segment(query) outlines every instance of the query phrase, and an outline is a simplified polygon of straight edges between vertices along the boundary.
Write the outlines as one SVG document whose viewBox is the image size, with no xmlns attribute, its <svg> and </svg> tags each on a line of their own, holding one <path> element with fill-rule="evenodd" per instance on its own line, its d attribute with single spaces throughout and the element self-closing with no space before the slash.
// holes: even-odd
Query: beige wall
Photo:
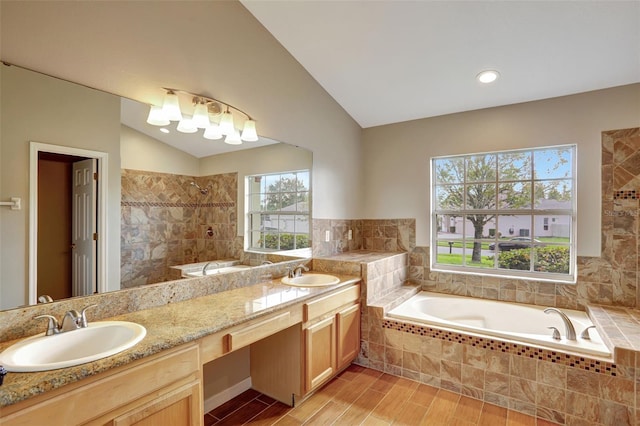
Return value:
<svg viewBox="0 0 640 426">
<path fill-rule="evenodd" d="M 109 282 L 119 284 L 120 252 L 120 182 L 119 122 L 120 110 L 119 98 L 95 90 L 91 90 L 59 80 L 25 71 L 18 68 L 2 66 L 2 95 L 0 107 L 2 114 L 2 126 L 0 134 L 0 200 L 7 200 L 11 197 L 22 197 L 22 210 L 16 211 L 5 208 L 0 209 L 0 308 L 13 307 L 27 303 L 28 273 L 29 181 L 29 141 L 104 152 L 109 154 L 109 178 L 107 240 L 109 262 L 107 266 Z"/>
<path fill-rule="evenodd" d="M 158 104 L 163 98 L 161 87 L 173 87 L 215 97 L 240 107 L 256 118 L 260 135 L 310 149 L 314 152 L 313 189 L 316 199 L 332 199 L 331 203 L 314 203 L 313 216 L 317 218 L 351 218 L 360 216 L 361 160 L 361 129 L 259 22 L 238 1 L 156 2 L 150 8 L 148 2 L 91 2 L 57 1 L 53 2 L 1 2 L 2 59 L 144 102 Z"/>
<path fill-rule="evenodd" d="M 636 127 L 640 124 L 640 83 L 610 89 L 539 101 L 474 111 L 365 129 L 363 133 L 364 179 L 364 217 L 369 218 L 416 218 L 416 246 L 430 246 L 429 212 L 430 206 L 430 157 L 437 156 L 574 143 L 578 145 L 578 236 L 578 256 L 600 256 L 600 198 L 601 132 L 606 130 Z"/>
<path fill-rule="evenodd" d="M 199 176 L 199 160 L 192 156 L 171 146 L 161 142 L 125 125 L 121 125 L 120 144 L 121 164 L 121 168 L 126 169 L 195 176 Z"/>
</svg>

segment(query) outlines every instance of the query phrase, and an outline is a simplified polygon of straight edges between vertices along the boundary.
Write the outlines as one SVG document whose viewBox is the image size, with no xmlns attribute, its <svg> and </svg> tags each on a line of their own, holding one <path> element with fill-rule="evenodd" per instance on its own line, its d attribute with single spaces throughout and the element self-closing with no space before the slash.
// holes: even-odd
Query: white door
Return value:
<svg viewBox="0 0 640 426">
<path fill-rule="evenodd" d="M 96 292 L 96 241 L 94 237 L 96 230 L 96 204 L 97 182 L 97 159 L 87 159 L 73 164 L 72 249 L 72 296 L 90 295 Z"/>
</svg>

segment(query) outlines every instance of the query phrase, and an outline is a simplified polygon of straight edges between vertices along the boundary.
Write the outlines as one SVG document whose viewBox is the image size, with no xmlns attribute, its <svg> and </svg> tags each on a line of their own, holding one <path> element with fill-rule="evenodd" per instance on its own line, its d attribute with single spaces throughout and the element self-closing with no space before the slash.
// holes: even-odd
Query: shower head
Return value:
<svg viewBox="0 0 640 426">
<path fill-rule="evenodd" d="M 209 191 L 209 188 L 203 188 L 199 186 L 196 182 L 193 181 L 189 184 L 196 187 L 202 195 L 207 195 Z"/>
</svg>

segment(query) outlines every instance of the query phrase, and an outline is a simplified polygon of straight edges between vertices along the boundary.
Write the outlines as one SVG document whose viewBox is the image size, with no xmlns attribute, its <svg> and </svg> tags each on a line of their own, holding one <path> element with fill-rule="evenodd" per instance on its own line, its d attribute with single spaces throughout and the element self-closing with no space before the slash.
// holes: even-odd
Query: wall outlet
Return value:
<svg viewBox="0 0 640 426">
<path fill-rule="evenodd" d="M 325 242 L 329 242 L 330 240 L 330 230 L 326 230 L 325 233 Z"/>
<path fill-rule="evenodd" d="M 352 229 L 349 229 L 348 232 L 348 240 L 352 240 L 353 236 L 353 232 Z"/>
</svg>

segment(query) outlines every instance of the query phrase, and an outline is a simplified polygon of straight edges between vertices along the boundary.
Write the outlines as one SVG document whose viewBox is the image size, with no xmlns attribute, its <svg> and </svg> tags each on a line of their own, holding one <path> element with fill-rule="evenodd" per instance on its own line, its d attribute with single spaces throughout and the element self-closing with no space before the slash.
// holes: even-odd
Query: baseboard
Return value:
<svg viewBox="0 0 640 426">
<path fill-rule="evenodd" d="M 217 407 L 239 395 L 243 392 L 251 388 L 252 384 L 251 381 L 251 377 L 247 377 L 247 378 L 240 382 L 212 396 L 204 401 L 204 412 L 207 413 Z"/>
</svg>

